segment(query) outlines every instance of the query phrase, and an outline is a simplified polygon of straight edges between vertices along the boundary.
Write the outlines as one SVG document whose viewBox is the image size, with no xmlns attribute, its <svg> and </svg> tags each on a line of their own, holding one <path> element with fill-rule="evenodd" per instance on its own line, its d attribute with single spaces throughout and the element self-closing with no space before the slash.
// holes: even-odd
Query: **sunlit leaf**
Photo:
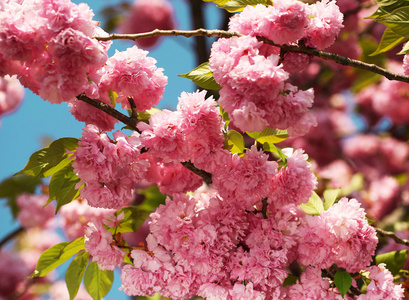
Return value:
<svg viewBox="0 0 409 300">
<path fill-rule="evenodd" d="M 289 137 L 287 130 L 271 129 L 273 128 L 266 127 L 263 131 L 259 132 L 246 132 L 248 136 L 252 137 L 254 139 L 262 144 L 266 142 L 275 144 L 281 142 L 285 140 Z"/>
<path fill-rule="evenodd" d="M 209 63 L 205 62 L 191 71 L 185 74 L 178 75 L 178 76 L 190 79 L 192 81 L 199 86 L 205 89 L 210 89 L 217 90 L 221 88 L 214 79 L 212 73 L 212 72 L 209 68 Z"/>
<path fill-rule="evenodd" d="M 341 189 L 328 189 L 323 192 L 324 199 L 324 209 L 327 210 L 333 205 L 340 194 L 341 193 Z"/>
<path fill-rule="evenodd" d="M 103 298 L 111 289 L 114 278 L 114 271 L 104 270 L 105 271 L 100 270 L 96 262 L 91 262 L 88 267 L 85 273 L 84 282 L 85 287 L 90 296 L 95 300 L 99 300 Z"/>
<path fill-rule="evenodd" d="M 313 192 L 313 193 L 308 202 L 308 203 L 300 205 L 303 211 L 306 213 L 310 215 L 320 215 L 324 210 L 323 202 L 316 192 Z"/>
<path fill-rule="evenodd" d="M 65 262 L 78 252 L 84 249 L 84 237 L 81 237 L 71 242 L 66 242 L 60 243 L 51 247 L 42 253 L 40 257 L 34 272 L 30 276 L 30 278 L 37 277 L 42 277 L 46 275 L 60 265 Z"/>
<path fill-rule="evenodd" d="M 238 132 L 234 130 L 229 130 L 225 135 L 225 143 L 224 148 L 228 150 L 233 154 L 237 153 L 239 154 L 244 152 L 245 145 L 243 136 Z"/>
<path fill-rule="evenodd" d="M 376 21 L 384 24 L 391 30 L 397 34 L 407 38 L 409 38 L 409 6 L 404 6 L 406 7 L 402 7 L 395 10 L 391 13 L 387 15 L 386 16 L 376 20 Z M 408 1 L 407 4 L 409 4 Z"/>
<path fill-rule="evenodd" d="M 403 37 L 400 35 L 394 32 L 389 28 L 386 28 L 386 29 L 383 34 L 382 39 L 376 51 L 370 54 L 370 56 L 374 56 L 392 49 L 396 46 L 402 44 L 408 38 Z"/>
<path fill-rule="evenodd" d="M 67 269 L 65 276 L 65 280 L 70 297 L 70 300 L 73 300 L 77 294 L 82 280 L 88 263 L 89 257 L 89 253 L 85 252 L 80 252 L 72 261 Z"/>
<path fill-rule="evenodd" d="M 409 5 L 409 0 L 376 0 L 377 3 L 382 10 L 386 12 L 391 13 L 397 9 L 405 6 Z"/>
<path fill-rule="evenodd" d="M 129 232 L 135 232 L 144 222 L 151 212 L 151 211 L 144 210 L 136 207 L 126 207 L 121 209 L 117 212 L 114 214 L 118 215 L 123 212 L 124 212 L 124 218 L 121 222 L 121 226 L 115 230 L 117 231 L 115 232 L 122 232 L 120 233 Z"/>
<path fill-rule="evenodd" d="M 217 5 L 231 13 L 237 12 L 241 11 L 248 5 L 254 6 L 258 4 L 266 4 L 266 0 L 229 0 L 222 4 Z"/>
</svg>

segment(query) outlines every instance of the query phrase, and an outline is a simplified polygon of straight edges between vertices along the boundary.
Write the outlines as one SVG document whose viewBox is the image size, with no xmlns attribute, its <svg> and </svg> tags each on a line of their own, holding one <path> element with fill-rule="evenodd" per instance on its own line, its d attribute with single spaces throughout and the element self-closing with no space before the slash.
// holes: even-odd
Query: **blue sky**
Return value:
<svg viewBox="0 0 409 300">
<path fill-rule="evenodd" d="M 1 119 L 0 132 L 0 182 L 23 168 L 31 154 L 42 147 L 44 138 L 53 140 L 63 137 L 81 137 L 83 123 L 76 121 L 68 111 L 69 109 L 65 103 L 58 105 L 44 101 L 26 89 L 25 101 L 15 113 L 5 116 Z M 156 59 L 158 67 L 164 68 L 164 72 L 168 77 L 168 84 L 162 101 L 158 108 L 174 108 L 177 102 L 177 98 L 182 91 L 193 92 L 194 88 L 190 81 L 176 75 L 186 73 L 195 67 L 195 59 L 189 50 L 194 41 L 181 37 L 169 37 L 163 39 L 157 48 L 149 54 Z M 188 7 L 185 0 L 170 0 L 174 7 L 178 29 L 191 29 Z M 0 240 L 19 225 L 12 220 L 9 210 L 0 199 Z M 209 29 L 215 29 L 220 20 L 219 9 L 209 3 L 206 7 L 206 13 Z M 94 10 L 96 20 L 101 20 L 99 13 L 103 7 L 121 2 L 116 0 L 103 0 L 101 1 L 72 1 L 76 3 L 85 2 Z M 110 51 L 110 55 L 114 54 L 114 49 L 122 50 L 134 44 L 126 41 L 116 41 Z M 119 282 L 115 282 L 117 287 L 113 287 L 113 292 L 108 295 L 107 299 L 118 299 L 122 293 L 115 292 L 119 286 Z"/>
</svg>

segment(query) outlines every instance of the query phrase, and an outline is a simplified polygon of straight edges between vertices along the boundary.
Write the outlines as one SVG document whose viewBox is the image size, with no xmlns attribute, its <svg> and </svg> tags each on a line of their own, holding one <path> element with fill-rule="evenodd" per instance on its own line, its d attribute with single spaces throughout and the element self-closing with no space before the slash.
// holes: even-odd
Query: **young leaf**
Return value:
<svg viewBox="0 0 409 300">
<path fill-rule="evenodd" d="M 259 132 L 246 132 L 248 136 L 252 137 L 254 139 L 258 142 L 262 144 L 266 142 L 271 143 L 278 143 L 285 140 L 289 137 L 286 130 L 273 129 L 268 127 L 266 127 L 263 131 Z"/>
<path fill-rule="evenodd" d="M 120 213 L 124 212 L 124 218 L 121 222 L 121 226 L 115 230 L 122 233 L 127 232 L 135 232 L 144 222 L 151 212 L 152 211 L 143 210 L 139 208 L 135 207 L 126 207 L 119 210 L 119 211 L 114 214 L 118 216 Z"/>
<path fill-rule="evenodd" d="M 66 271 L 65 278 L 66 283 L 68 291 L 70 296 L 70 300 L 73 300 L 77 294 L 87 266 L 89 258 L 89 253 L 85 252 L 80 252 L 74 259 L 70 264 Z"/>
<path fill-rule="evenodd" d="M 320 215 L 324 210 L 323 203 L 321 199 L 316 192 L 313 192 L 313 193 L 308 202 L 309 203 L 304 204 L 304 203 L 300 205 L 303 211 L 308 214 L 311 215 Z"/>
<path fill-rule="evenodd" d="M 324 198 L 324 210 L 328 210 L 335 202 L 337 198 L 340 194 L 341 193 L 341 189 L 327 189 L 329 190 L 325 190 L 323 194 Z"/>
<path fill-rule="evenodd" d="M 225 128 L 227 131 L 227 128 L 230 123 L 230 121 L 228 113 L 220 106 L 220 114 L 223 119 L 225 122 Z"/>
<path fill-rule="evenodd" d="M 50 181 L 49 188 L 49 198 L 47 204 L 51 202 L 52 200 L 56 199 L 57 203 L 56 212 L 58 212 L 59 208 L 64 205 L 70 203 L 71 201 L 79 196 L 79 189 L 76 189 L 76 185 L 80 180 L 74 173 L 71 165 L 68 165 L 63 169 L 54 174 L 53 175 Z"/>
<path fill-rule="evenodd" d="M 339 271 L 335 273 L 334 278 L 334 282 L 338 290 L 343 298 L 350 288 L 352 284 L 352 278 L 350 274 L 348 272 L 344 271 Z"/>
<path fill-rule="evenodd" d="M 384 24 L 391 30 L 397 34 L 407 38 L 409 38 L 409 6 L 404 6 L 406 7 L 402 7 L 395 10 L 390 14 L 377 20 L 377 22 L 383 23 Z"/>
<path fill-rule="evenodd" d="M 85 273 L 84 281 L 85 287 L 90 296 L 95 300 L 99 300 L 105 296 L 110 290 L 114 279 L 114 275 L 113 271 L 105 270 L 104 271 L 100 270 L 96 262 L 91 262 L 88 267 Z"/>
<path fill-rule="evenodd" d="M 139 209 L 148 211 L 152 211 L 156 209 L 160 204 L 165 204 L 165 202 L 166 196 L 161 193 L 160 192 L 157 186 L 158 185 L 152 185 L 144 189 L 138 190 L 138 194 L 143 195 L 144 199 L 142 203 L 137 206 Z"/>
<path fill-rule="evenodd" d="M 224 3 L 217 6 L 224 9 L 231 13 L 242 11 L 247 5 L 251 5 L 254 6 L 258 4 L 266 4 L 266 0 L 229 0 Z"/>
<path fill-rule="evenodd" d="M 401 51 L 398 53 L 397 54 L 401 55 L 405 54 L 409 54 L 409 43 L 406 43 Z"/>
<path fill-rule="evenodd" d="M 189 79 L 199 86 L 205 89 L 208 89 L 217 90 L 221 88 L 214 79 L 212 73 L 212 72 L 209 68 L 209 63 L 205 62 L 191 71 L 185 74 L 177 75 L 180 77 L 188 78 Z"/>
<path fill-rule="evenodd" d="M 78 139 L 74 138 L 62 138 L 57 140 L 50 144 L 49 148 L 44 148 L 37 151 L 31 156 L 27 164 L 24 169 L 14 175 L 23 174 L 38 177 L 47 177 L 57 172 L 67 166 L 71 162 L 65 159 L 69 156 L 66 152 L 67 149 L 73 151 L 78 145 Z"/>
<path fill-rule="evenodd" d="M 287 156 L 282 152 L 280 148 L 277 148 L 274 144 L 266 142 L 264 143 L 263 144 L 263 151 L 269 151 L 267 152 L 277 153 L 285 165 L 286 161 Z"/>
<path fill-rule="evenodd" d="M 232 154 L 237 153 L 239 154 L 244 152 L 245 146 L 244 139 L 242 135 L 238 132 L 234 130 L 229 130 L 225 135 L 225 141 L 224 148 L 230 151 Z"/>
<path fill-rule="evenodd" d="M 381 263 L 385 263 L 387 268 L 392 274 L 393 275 L 397 275 L 402 268 L 408 257 L 408 249 L 404 249 L 406 250 L 394 251 L 390 252 L 381 254 L 375 256 L 375 260 L 377 265 Z"/>
<path fill-rule="evenodd" d="M 404 41 L 408 39 L 394 32 L 389 28 L 386 28 L 386 29 L 383 34 L 382 39 L 376 51 L 370 54 L 370 56 L 374 56 L 384 52 L 386 52 L 392 49 L 396 46 L 404 42 Z"/>
<path fill-rule="evenodd" d="M 30 194 L 34 193 L 36 186 L 40 184 L 41 180 L 37 178 L 32 178 L 34 177 L 23 175 L 18 176 L 13 176 L 4 180 L 0 184 L 0 198 L 7 198 L 9 207 L 10 207 L 14 217 L 16 217 L 19 209 L 16 203 L 17 196 L 23 193 L 30 193 Z"/>
<path fill-rule="evenodd" d="M 139 121 L 148 122 L 151 116 L 157 113 L 162 112 L 161 110 L 154 107 L 152 107 L 152 108 L 143 112 L 138 112 L 137 115 Z"/>
<path fill-rule="evenodd" d="M 66 242 L 60 243 L 51 247 L 41 254 L 35 270 L 28 278 L 38 277 L 42 277 L 46 275 L 51 271 L 69 259 L 75 254 L 84 249 L 84 237 L 81 237 L 71 242 Z"/>
</svg>

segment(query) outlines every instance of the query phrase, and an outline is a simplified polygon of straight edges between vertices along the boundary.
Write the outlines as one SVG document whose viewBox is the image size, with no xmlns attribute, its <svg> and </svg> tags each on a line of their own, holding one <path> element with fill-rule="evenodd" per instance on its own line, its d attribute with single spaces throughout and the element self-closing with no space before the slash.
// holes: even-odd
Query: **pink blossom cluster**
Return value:
<svg viewBox="0 0 409 300">
<path fill-rule="evenodd" d="M 19 210 L 17 218 L 22 227 L 27 228 L 39 227 L 43 228 L 49 225 L 51 220 L 55 217 L 55 207 L 51 204 L 45 206 L 48 200 L 48 195 L 40 195 L 23 193 L 18 196 L 16 200 Z"/>
<path fill-rule="evenodd" d="M 298 229 L 296 234 L 299 238 L 298 255 L 298 261 L 301 265 L 308 266 L 313 266 L 322 269 L 329 268 L 333 263 L 340 267 L 351 273 L 358 272 L 366 267 L 371 263 L 378 241 L 375 229 L 369 225 L 365 217 L 366 213 L 355 198 L 350 200 L 344 197 L 340 201 L 318 216 L 306 216 Z"/>
<path fill-rule="evenodd" d="M 266 217 L 237 205 L 229 199 L 224 199 L 216 193 L 195 193 L 195 196 L 175 195 L 151 214 L 150 232 L 145 249 L 132 250 L 133 265 L 125 265 L 122 270 L 121 278 L 123 291 L 128 295 L 142 295 L 151 296 L 156 293 L 169 298 L 184 299 L 197 295 L 211 299 L 286 299 L 299 299 L 308 296 L 312 299 L 341 299 L 337 290 L 330 287 L 330 279 L 321 277 L 321 268 L 328 268 L 334 263 L 350 272 L 357 272 L 365 268 L 371 263 L 378 240 L 375 231 L 366 221 L 364 210 L 354 198 L 348 201 L 345 197 L 328 210 L 318 216 L 307 215 L 293 204 L 271 209 Z M 288 267 L 294 260 L 307 267 L 301 278 L 301 283 L 288 287 L 281 287 L 288 274 Z"/>
<path fill-rule="evenodd" d="M 369 277 L 371 281 L 367 287 L 367 293 L 358 296 L 357 300 L 383 299 L 397 300 L 405 298 L 404 290 L 400 284 L 396 285 L 394 283 L 394 278 L 390 271 L 386 267 L 386 266 L 383 262 L 377 266 L 372 266 L 366 269 L 369 271 Z"/>
<path fill-rule="evenodd" d="M 303 91 L 285 81 L 289 78 L 289 74 L 279 62 L 280 58 L 278 48 L 261 43 L 254 37 L 247 36 L 245 37 L 235 37 L 228 39 L 220 39 L 213 44 L 209 61 L 214 78 L 221 86 L 219 103 L 228 114 L 233 125 L 243 131 L 261 131 L 266 127 L 282 129 L 287 129 L 291 137 L 305 134 L 311 127 L 316 125 L 315 119 L 308 110 L 313 104 L 314 94 L 312 89 Z"/>
<path fill-rule="evenodd" d="M 94 207 L 111 208 L 120 208 L 129 204 L 132 200 L 134 196 L 134 188 L 136 184 L 145 178 L 148 169 L 150 165 L 148 161 L 139 158 L 142 146 L 139 134 L 135 132 L 129 137 L 120 131 L 113 133 L 113 140 L 105 132 L 101 132 L 96 125 L 87 125 L 83 131 L 83 136 L 73 155 L 74 160 L 72 163 L 74 171 L 81 180 L 80 184 L 85 183 L 85 187 L 80 190 L 81 197 L 87 200 L 89 205 Z"/>
<path fill-rule="evenodd" d="M 28 1 L 7 1 L 0 6 L 0 74 L 18 75 L 19 79 L 24 85 L 44 99 L 54 103 L 59 103 L 69 100 L 92 87 L 96 83 L 89 83 L 96 71 L 104 65 L 107 58 L 106 47 L 91 37 L 96 30 L 97 23 L 92 20 L 93 14 L 90 8 L 84 3 L 77 5 L 68 0 L 30 0 Z"/>
<path fill-rule="evenodd" d="M 125 34 L 134 34 L 148 32 L 156 29 L 163 30 L 171 30 L 175 28 L 174 13 L 172 5 L 168 0 L 135 0 L 133 3 L 129 13 L 119 27 L 119 31 Z M 160 36 L 156 37 L 152 37 L 141 39 L 135 41 L 138 46 L 142 48 L 149 48 L 154 46 L 158 43 Z"/>
<path fill-rule="evenodd" d="M 147 56 L 148 52 L 140 49 L 135 46 L 123 51 L 118 51 L 111 57 L 107 60 L 106 65 L 97 73 L 100 77 L 99 88 L 100 95 L 103 101 L 109 103 L 110 99 L 108 93 L 111 90 L 117 93 L 116 102 L 121 103 L 123 108 L 131 108 L 127 98 L 130 97 L 134 100 L 138 111 L 144 111 L 150 109 L 159 102 L 164 92 L 164 87 L 167 83 L 167 77 L 163 75 L 163 68 L 157 68 L 155 59 Z"/>
<path fill-rule="evenodd" d="M 11 77 L 7 75 L 0 78 L 0 117 L 13 111 L 19 106 L 22 101 L 24 97 L 24 90 L 15 75 Z"/>
<path fill-rule="evenodd" d="M 310 170 L 311 164 L 307 161 L 308 155 L 303 153 L 303 149 L 298 149 L 294 151 L 290 147 L 282 150 L 287 156 L 287 163 L 285 167 L 281 167 L 275 176 L 271 180 L 271 192 L 268 196 L 268 202 L 271 206 L 278 207 L 284 206 L 289 204 L 293 204 L 297 205 L 308 202 L 309 199 L 317 185 L 317 178 Z"/>
<path fill-rule="evenodd" d="M 125 252 L 116 245 L 113 239 L 112 234 L 105 229 L 101 222 L 98 221 L 94 222 L 89 222 L 85 230 L 85 251 L 89 253 L 92 257 L 92 261 L 97 262 L 99 269 L 104 270 L 114 270 L 116 266 L 120 266 L 124 260 Z"/>
<path fill-rule="evenodd" d="M 273 6 L 267 6 L 260 4 L 254 6 L 247 6 L 243 12 L 232 17 L 229 24 L 229 30 L 243 34 L 253 36 L 261 36 L 271 40 L 276 44 L 290 44 L 297 43 L 300 39 L 308 46 L 320 49 L 322 50 L 332 45 L 341 28 L 343 28 L 343 16 L 335 1 L 327 0 L 322 0 L 310 5 L 296 0 L 275 0 Z"/>
<path fill-rule="evenodd" d="M 0 299 L 10 299 L 14 296 L 16 292 L 20 292 L 24 291 L 24 286 L 28 276 L 30 275 L 30 271 L 20 258 L 14 255 L 8 251 L 3 248 L 0 252 L 0 270 L 1 268 L 0 277 Z"/>
<path fill-rule="evenodd" d="M 183 92 L 179 98 L 179 103 L 176 111 L 172 111 L 164 110 L 151 116 L 149 124 L 141 122 L 138 125 L 138 129 L 142 131 L 141 138 L 142 143 L 145 148 L 149 148 L 149 152 L 158 162 L 162 162 L 166 164 L 188 161 L 192 162 L 199 168 L 208 169 L 213 156 L 217 155 L 216 153 L 223 152 L 222 148 L 224 144 L 224 136 L 222 131 L 224 127 L 224 123 L 221 118 L 219 109 L 216 103 L 212 97 L 205 99 L 206 90 L 201 92 L 189 93 Z"/>
</svg>

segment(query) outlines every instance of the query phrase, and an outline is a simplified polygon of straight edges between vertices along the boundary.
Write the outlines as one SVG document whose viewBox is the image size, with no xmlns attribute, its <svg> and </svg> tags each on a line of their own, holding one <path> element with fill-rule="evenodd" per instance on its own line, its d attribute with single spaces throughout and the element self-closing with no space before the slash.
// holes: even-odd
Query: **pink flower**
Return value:
<svg viewBox="0 0 409 300">
<path fill-rule="evenodd" d="M 308 12 L 310 17 L 310 21 L 307 28 L 305 37 L 304 37 L 306 45 L 312 47 L 322 50 L 330 46 L 334 43 L 336 37 L 343 26 L 343 15 L 340 11 L 335 1 L 329 0 L 323 0 L 308 6 Z"/>
<path fill-rule="evenodd" d="M 174 11 L 171 3 L 166 0 L 136 0 L 133 4 L 130 12 L 119 28 L 120 32 L 128 34 L 134 34 L 152 31 L 153 29 L 167 30 L 171 30 L 175 28 L 175 23 L 173 19 Z M 157 44 L 160 37 L 151 37 L 149 38 L 139 39 L 135 41 L 138 46 L 142 48 L 147 48 L 152 47 Z"/>
<path fill-rule="evenodd" d="M 0 267 L 2 271 L 0 273 L 0 297 L 4 299 L 10 299 L 17 290 L 17 288 L 27 280 L 27 277 L 30 273 L 30 271 L 24 263 L 17 257 L 13 255 L 4 249 L 0 252 Z"/>
<path fill-rule="evenodd" d="M 404 73 L 405 75 L 409 75 L 409 56 L 407 55 L 405 55 L 403 61 L 403 67 Z"/>
<path fill-rule="evenodd" d="M 51 204 L 44 207 L 48 199 L 48 195 L 40 195 L 28 194 L 24 193 L 19 195 L 16 201 L 19 208 L 17 218 L 21 225 L 26 228 L 39 227 L 46 227 L 51 220 L 55 215 L 55 207 Z"/>
<path fill-rule="evenodd" d="M 98 221 L 94 222 L 89 222 L 85 230 L 85 251 L 89 253 L 92 257 L 92 261 L 97 262 L 98 266 L 101 270 L 114 270 L 115 266 L 119 266 L 122 264 L 124 257 L 126 253 L 115 245 L 110 245 L 113 243 L 113 239 L 112 234 L 106 231 L 102 224 Z"/>
<path fill-rule="evenodd" d="M 124 108 L 130 108 L 127 97 L 132 97 L 136 105 L 138 111 L 142 112 L 151 108 L 159 102 L 164 92 L 164 87 L 167 83 L 167 77 L 163 75 L 163 68 L 156 68 L 156 60 L 147 56 L 148 52 L 140 49 L 135 46 L 122 52 L 117 51 L 114 55 L 108 59 L 105 67 L 97 72 L 102 77 L 99 84 L 101 95 L 107 99 L 109 90 L 112 90 L 117 93 L 118 97 L 116 101 L 121 103 Z"/>
<path fill-rule="evenodd" d="M 308 157 L 302 149 L 297 149 L 294 153 L 292 148 L 288 148 L 283 152 L 288 156 L 287 161 L 287 167 L 283 167 L 278 171 L 277 175 L 272 178 L 271 183 L 271 192 L 268 197 L 268 202 L 278 208 L 279 207 L 292 203 L 298 205 L 302 203 L 306 203 L 312 194 L 312 192 L 316 187 L 317 183 L 317 179 L 310 169 L 311 165 L 307 161 Z"/>
<path fill-rule="evenodd" d="M 213 175 L 213 186 L 220 194 L 222 198 L 245 208 L 251 210 L 254 205 L 259 204 L 263 198 L 267 197 L 271 190 L 269 182 L 276 171 L 277 167 L 277 163 L 268 160 L 268 156 L 261 151 L 257 150 L 256 146 L 252 146 L 250 150 L 245 155 L 241 157 L 233 155 L 227 167 L 216 170 Z"/>
<path fill-rule="evenodd" d="M 4 78 L 0 77 L 0 116 L 10 113 L 17 109 L 17 108 L 21 103 L 24 97 L 24 89 L 21 85 L 16 76 L 9 77 L 7 74 Z"/>
<path fill-rule="evenodd" d="M 366 269 L 369 271 L 369 277 L 371 280 L 370 284 L 367 287 L 367 293 L 359 295 L 357 299 L 360 300 L 383 299 L 399 300 L 405 298 L 404 291 L 401 284 L 395 286 L 393 276 L 387 268 L 385 264 L 382 263 L 377 266 L 372 266 Z"/>
</svg>

